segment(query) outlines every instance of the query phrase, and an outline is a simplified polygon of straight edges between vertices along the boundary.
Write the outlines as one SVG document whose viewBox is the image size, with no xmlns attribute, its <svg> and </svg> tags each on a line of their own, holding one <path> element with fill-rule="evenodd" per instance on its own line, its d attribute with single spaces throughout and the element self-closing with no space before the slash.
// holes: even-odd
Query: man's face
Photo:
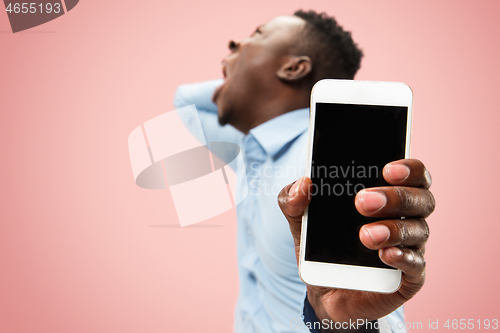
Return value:
<svg viewBox="0 0 500 333">
<path fill-rule="evenodd" d="M 225 81 L 214 93 L 213 100 L 218 106 L 219 112 L 219 122 L 224 125 L 229 123 L 239 129 L 248 127 L 249 112 L 259 105 L 258 99 L 272 98 L 273 92 L 280 83 L 276 73 L 293 46 L 298 42 L 301 33 L 306 23 L 301 18 L 293 16 L 280 16 L 257 28 L 251 36 L 238 42 L 231 41 L 229 47 L 231 52 L 222 62 Z"/>
</svg>

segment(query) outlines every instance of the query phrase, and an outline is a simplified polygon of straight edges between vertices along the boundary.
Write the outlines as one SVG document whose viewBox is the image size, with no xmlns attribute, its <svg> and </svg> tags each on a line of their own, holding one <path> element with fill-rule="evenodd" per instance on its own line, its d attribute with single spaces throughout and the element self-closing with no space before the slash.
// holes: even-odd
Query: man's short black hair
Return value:
<svg viewBox="0 0 500 333">
<path fill-rule="evenodd" d="M 312 74 L 312 84 L 323 78 L 342 79 L 353 79 L 360 66 L 360 64 L 363 53 L 354 42 L 350 32 L 344 30 L 336 21 L 333 17 L 329 17 L 326 13 L 319 13 L 309 10 L 309 11 L 297 10 L 294 15 L 306 21 L 305 29 L 301 40 L 298 47 L 300 51 L 311 57 L 313 65 Z"/>
</svg>

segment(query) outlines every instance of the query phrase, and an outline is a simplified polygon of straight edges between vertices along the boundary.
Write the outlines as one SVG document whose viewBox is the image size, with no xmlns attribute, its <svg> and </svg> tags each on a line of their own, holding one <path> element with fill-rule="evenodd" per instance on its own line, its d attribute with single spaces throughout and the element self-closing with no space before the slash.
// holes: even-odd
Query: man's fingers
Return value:
<svg viewBox="0 0 500 333">
<path fill-rule="evenodd" d="M 364 225 L 360 230 L 359 235 L 361 242 L 370 249 L 375 250 L 389 247 L 402 246 L 413 248 L 422 249 L 429 238 L 429 228 L 426 221 L 423 219 L 411 219 L 399 219 L 378 221 L 376 222 Z"/>
<path fill-rule="evenodd" d="M 295 245 L 295 253 L 298 264 L 299 261 L 300 242 L 301 236 L 302 216 L 311 199 L 311 189 L 312 183 L 309 177 L 302 177 L 295 182 L 284 187 L 278 195 L 278 203 L 284 215 L 288 221 L 290 229 Z"/>
<path fill-rule="evenodd" d="M 404 159 L 388 163 L 383 170 L 383 177 L 390 185 L 396 185 L 428 188 L 431 186 L 432 180 L 430 173 L 427 170 L 422 162 L 416 159 Z"/>
<path fill-rule="evenodd" d="M 358 192 L 355 199 L 355 204 L 359 213 L 365 216 L 378 217 L 427 217 L 435 210 L 435 201 L 432 194 L 428 189 L 420 188 L 397 186 L 389 186 L 387 187 L 370 188 Z"/>
</svg>

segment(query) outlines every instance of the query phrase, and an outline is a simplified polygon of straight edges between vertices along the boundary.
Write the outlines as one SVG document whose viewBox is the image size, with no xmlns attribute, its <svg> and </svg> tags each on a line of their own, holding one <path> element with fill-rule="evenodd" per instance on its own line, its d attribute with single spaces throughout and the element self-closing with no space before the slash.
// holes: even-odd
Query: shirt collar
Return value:
<svg viewBox="0 0 500 333">
<path fill-rule="evenodd" d="M 272 119 L 250 130 L 250 134 L 256 139 L 266 152 L 268 154 L 273 157 L 287 144 L 308 129 L 309 123 L 309 107 L 288 112 Z"/>
</svg>

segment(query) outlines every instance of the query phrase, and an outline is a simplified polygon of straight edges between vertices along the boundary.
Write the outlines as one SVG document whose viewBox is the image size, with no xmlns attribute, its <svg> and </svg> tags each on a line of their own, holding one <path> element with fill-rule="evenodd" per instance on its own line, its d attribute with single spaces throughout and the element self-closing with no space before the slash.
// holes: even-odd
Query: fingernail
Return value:
<svg viewBox="0 0 500 333">
<path fill-rule="evenodd" d="M 384 225 L 378 225 L 368 226 L 364 226 L 364 228 L 367 233 L 371 238 L 375 245 L 376 245 L 380 244 L 388 239 L 390 235 L 390 231 L 388 227 Z"/>
<path fill-rule="evenodd" d="M 403 253 L 402 252 L 399 248 L 395 247 L 392 247 L 388 249 L 392 258 L 394 258 L 394 259 L 402 256 Z"/>
<path fill-rule="evenodd" d="M 406 165 L 396 164 L 391 164 L 387 166 L 387 171 L 388 175 L 392 181 L 397 182 L 401 182 L 408 178 L 410 174 L 410 170 Z"/>
<path fill-rule="evenodd" d="M 362 201 L 365 211 L 370 212 L 375 212 L 379 210 L 384 207 L 387 201 L 385 194 L 375 191 L 362 191 L 361 193 L 360 200 Z"/>
<path fill-rule="evenodd" d="M 298 193 L 303 180 L 303 177 L 302 177 L 294 183 L 289 192 L 289 196 L 291 200 L 292 199 L 297 196 Z"/>
</svg>

